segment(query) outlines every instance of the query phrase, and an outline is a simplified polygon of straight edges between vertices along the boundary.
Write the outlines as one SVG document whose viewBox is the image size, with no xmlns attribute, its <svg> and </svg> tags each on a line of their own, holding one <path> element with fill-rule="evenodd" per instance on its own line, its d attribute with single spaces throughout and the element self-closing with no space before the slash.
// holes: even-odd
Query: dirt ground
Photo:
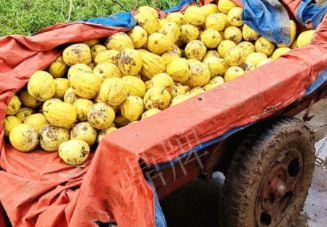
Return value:
<svg viewBox="0 0 327 227">
<path fill-rule="evenodd" d="M 218 213 L 219 199 L 219 192 L 224 181 L 224 176 L 218 172 L 214 174 L 214 179 L 208 182 L 198 179 L 196 179 L 189 183 L 161 201 L 161 205 L 167 221 L 168 227 L 192 226 L 209 227 L 219 227 Z M 316 165 L 312 186 L 309 191 L 309 194 L 303 211 L 299 217 L 293 225 L 295 227 L 325 227 L 327 222 L 327 172 Z M 327 131 L 327 100 L 323 100 L 313 106 L 312 113 L 315 117 L 307 124 L 312 127 L 316 134 L 316 150 L 320 152 L 320 158 L 325 159 L 327 155 Z M 296 116 L 302 119 L 303 113 Z"/>
</svg>

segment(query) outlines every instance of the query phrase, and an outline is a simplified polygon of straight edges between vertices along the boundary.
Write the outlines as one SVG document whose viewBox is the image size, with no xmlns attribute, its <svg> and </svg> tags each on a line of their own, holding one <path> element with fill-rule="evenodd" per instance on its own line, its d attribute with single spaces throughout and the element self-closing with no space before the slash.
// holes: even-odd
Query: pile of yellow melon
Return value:
<svg viewBox="0 0 327 227">
<path fill-rule="evenodd" d="M 10 101 L 4 125 L 5 135 L 16 149 L 22 152 L 34 151 L 39 145 L 44 150 L 50 152 L 59 151 L 59 155 L 67 164 L 77 166 L 85 162 L 89 155 L 91 146 L 96 146 L 105 135 L 117 129 L 144 119 L 240 76 L 275 59 L 294 48 L 305 46 L 309 43 L 315 31 L 306 31 L 297 36 L 295 23 L 290 20 L 291 34 L 291 43 L 277 45 L 262 37 L 242 21 L 242 9 L 229 0 L 220 0 L 218 5 L 212 4 L 200 7 L 194 5 L 187 8 L 184 14 L 178 12 L 169 14 L 166 18 L 160 18 L 156 10 L 146 6 L 140 7 L 135 17 L 137 26 L 128 33 L 118 32 L 102 40 L 95 40 L 69 45 L 50 67 L 45 71 L 37 71 L 31 77 L 26 87 L 19 91 Z"/>
</svg>

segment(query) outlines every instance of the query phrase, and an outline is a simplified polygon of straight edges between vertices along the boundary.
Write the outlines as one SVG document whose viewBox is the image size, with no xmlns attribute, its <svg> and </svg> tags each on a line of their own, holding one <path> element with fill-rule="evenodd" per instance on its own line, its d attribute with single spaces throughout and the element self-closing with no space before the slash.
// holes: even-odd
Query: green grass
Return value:
<svg viewBox="0 0 327 227">
<path fill-rule="evenodd" d="M 45 27 L 58 23 L 67 22 L 68 19 L 70 0 L 0 0 L 0 36 L 13 35 L 13 34 L 30 35 Z M 135 4 L 135 0 L 73 0 L 73 7 L 70 21 L 75 21 L 80 19 L 107 16 L 119 12 L 123 12 L 132 10 Z M 166 9 L 173 6 L 179 2 L 179 0 L 157 0 L 157 8 Z M 153 0 L 140 0 L 140 5 L 146 5 L 153 6 Z M 120 3 L 124 8 L 120 7 L 115 1 Z"/>
</svg>

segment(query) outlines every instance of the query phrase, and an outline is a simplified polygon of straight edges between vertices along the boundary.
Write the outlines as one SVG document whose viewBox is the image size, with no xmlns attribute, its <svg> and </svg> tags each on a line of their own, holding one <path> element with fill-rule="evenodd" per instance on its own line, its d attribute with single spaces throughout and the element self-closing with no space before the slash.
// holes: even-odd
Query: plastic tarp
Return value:
<svg viewBox="0 0 327 227">
<path fill-rule="evenodd" d="M 307 89 L 327 67 L 327 18 L 319 27 L 312 43 L 305 48 L 293 50 L 286 55 L 273 62 L 232 81 L 146 119 L 118 130 L 105 137 L 97 149 L 89 158 L 83 168 L 76 168 L 65 165 L 56 153 L 49 153 L 39 150 L 27 154 L 16 151 L 5 139 L 2 129 L 8 103 L 13 95 L 28 82 L 29 77 L 37 70 L 43 70 L 60 55 L 65 44 L 106 37 L 118 31 L 129 31 L 123 27 L 111 27 L 83 22 L 57 25 L 44 29 L 31 37 L 11 36 L 0 38 L 0 152 L 0 167 L 0 200 L 14 226 L 43 226 L 47 227 L 62 226 L 97 226 L 96 223 L 108 223 L 125 227 L 163 226 L 159 223 L 164 220 L 155 209 L 159 205 L 152 187 L 144 178 L 139 163 L 140 159 L 149 166 L 172 161 L 193 148 L 223 135 L 232 128 L 242 127 L 263 118 L 288 105 L 306 93 Z"/>
</svg>

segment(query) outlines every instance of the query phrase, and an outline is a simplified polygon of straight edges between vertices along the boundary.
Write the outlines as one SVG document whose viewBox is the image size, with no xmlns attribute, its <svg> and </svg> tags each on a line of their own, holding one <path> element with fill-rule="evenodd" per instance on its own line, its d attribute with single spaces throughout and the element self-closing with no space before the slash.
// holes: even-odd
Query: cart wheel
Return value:
<svg viewBox="0 0 327 227">
<path fill-rule="evenodd" d="M 307 126 L 297 119 L 286 118 L 270 124 L 262 126 L 258 129 L 253 130 L 237 151 L 228 172 L 222 191 L 222 226 L 229 227 L 288 227 L 292 225 L 290 224 L 303 208 L 312 180 L 315 158 L 314 137 L 313 133 Z"/>
</svg>

